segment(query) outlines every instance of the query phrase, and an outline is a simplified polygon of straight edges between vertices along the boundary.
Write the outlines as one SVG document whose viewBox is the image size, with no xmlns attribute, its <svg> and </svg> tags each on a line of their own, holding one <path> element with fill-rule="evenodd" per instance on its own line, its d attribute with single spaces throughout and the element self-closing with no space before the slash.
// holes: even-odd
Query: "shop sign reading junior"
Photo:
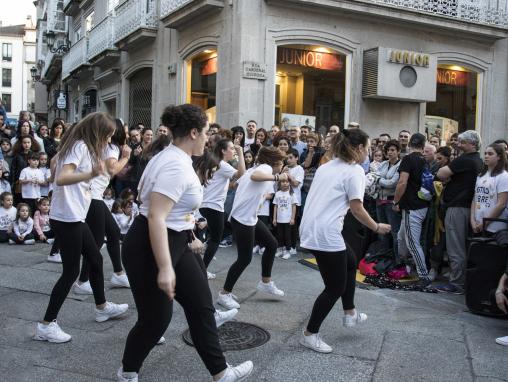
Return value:
<svg viewBox="0 0 508 382">
<path fill-rule="evenodd" d="M 407 51 L 395 50 L 391 49 L 389 53 L 388 61 L 394 63 L 415 66 L 425 67 L 429 67 L 430 57 L 428 54 Z"/>
<path fill-rule="evenodd" d="M 470 76 L 468 72 L 452 70 L 442 68 L 438 68 L 437 73 L 437 83 L 439 84 L 452 86 L 465 87 L 469 85 L 469 78 Z"/>
<path fill-rule="evenodd" d="M 324 70 L 329 70 L 340 71 L 343 67 L 343 62 L 340 55 L 306 50 L 280 47 L 277 51 L 277 64 L 293 65 Z"/>
</svg>

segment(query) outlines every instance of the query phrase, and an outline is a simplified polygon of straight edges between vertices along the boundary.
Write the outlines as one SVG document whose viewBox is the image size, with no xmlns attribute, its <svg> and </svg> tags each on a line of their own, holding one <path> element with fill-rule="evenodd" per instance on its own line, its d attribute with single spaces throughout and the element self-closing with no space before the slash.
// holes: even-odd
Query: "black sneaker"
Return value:
<svg viewBox="0 0 508 382">
<path fill-rule="evenodd" d="M 450 293 L 451 294 L 462 295 L 464 294 L 464 290 L 460 287 L 450 283 L 445 284 L 437 285 L 435 288 L 440 292 Z"/>
</svg>

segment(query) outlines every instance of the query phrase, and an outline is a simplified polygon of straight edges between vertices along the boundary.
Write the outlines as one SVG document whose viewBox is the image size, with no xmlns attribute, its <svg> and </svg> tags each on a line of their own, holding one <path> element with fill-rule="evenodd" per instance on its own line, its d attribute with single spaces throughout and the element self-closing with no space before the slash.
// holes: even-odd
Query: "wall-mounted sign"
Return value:
<svg viewBox="0 0 508 382">
<path fill-rule="evenodd" d="M 243 75 L 241 75 L 245 78 L 253 79 L 266 80 L 267 78 L 266 64 L 257 63 L 257 62 L 248 61 L 244 61 L 243 64 Z"/>
<path fill-rule="evenodd" d="M 217 73 L 218 68 L 217 61 L 217 56 L 206 60 L 201 63 L 201 67 L 200 74 L 203 76 L 205 76 Z"/>
<path fill-rule="evenodd" d="M 67 94 L 63 91 L 57 91 L 55 92 L 55 96 L 56 102 L 55 100 L 56 107 L 57 109 L 62 110 L 66 110 L 67 108 Z"/>
<path fill-rule="evenodd" d="M 393 63 L 423 67 L 429 67 L 430 59 L 430 55 L 426 54 L 408 51 L 397 50 L 391 49 L 389 53 L 388 61 Z"/>
<path fill-rule="evenodd" d="M 468 72 L 451 70 L 440 68 L 438 68 L 437 73 L 437 83 L 440 84 L 453 86 L 464 87 L 468 86 L 470 77 L 470 73 Z"/>
<path fill-rule="evenodd" d="M 340 55 L 299 49 L 279 47 L 277 51 L 277 63 L 282 64 L 299 66 L 324 70 L 330 70 L 339 71 L 343 69 L 343 61 Z"/>
</svg>

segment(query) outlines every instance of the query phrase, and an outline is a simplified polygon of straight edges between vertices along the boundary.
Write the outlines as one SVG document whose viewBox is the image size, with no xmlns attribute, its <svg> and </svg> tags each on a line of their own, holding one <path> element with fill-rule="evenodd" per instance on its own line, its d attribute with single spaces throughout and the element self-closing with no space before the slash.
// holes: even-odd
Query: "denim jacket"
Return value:
<svg viewBox="0 0 508 382">
<path fill-rule="evenodd" d="M 391 166 L 388 160 L 381 163 L 377 171 L 380 177 L 378 182 L 379 188 L 379 193 L 378 200 L 393 200 L 394 195 L 397 184 L 399 180 L 399 171 L 398 171 L 401 161 L 399 160 L 396 164 Z"/>
</svg>

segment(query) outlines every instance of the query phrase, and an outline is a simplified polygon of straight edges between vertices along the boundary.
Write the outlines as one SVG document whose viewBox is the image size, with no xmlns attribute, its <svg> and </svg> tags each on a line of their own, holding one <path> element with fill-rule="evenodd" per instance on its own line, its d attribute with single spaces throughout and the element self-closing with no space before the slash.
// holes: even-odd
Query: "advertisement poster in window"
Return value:
<svg viewBox="0 0 508 382">
<path fill-rule="evenodd" d="M 297 126 L 299 127 L 305 125 L 310 127 L 313 132 L 315 127 L 316 121 L 316 116 L 281 113 L 281 130 L 286 131 L 292 126 Z"/>
</svg>

